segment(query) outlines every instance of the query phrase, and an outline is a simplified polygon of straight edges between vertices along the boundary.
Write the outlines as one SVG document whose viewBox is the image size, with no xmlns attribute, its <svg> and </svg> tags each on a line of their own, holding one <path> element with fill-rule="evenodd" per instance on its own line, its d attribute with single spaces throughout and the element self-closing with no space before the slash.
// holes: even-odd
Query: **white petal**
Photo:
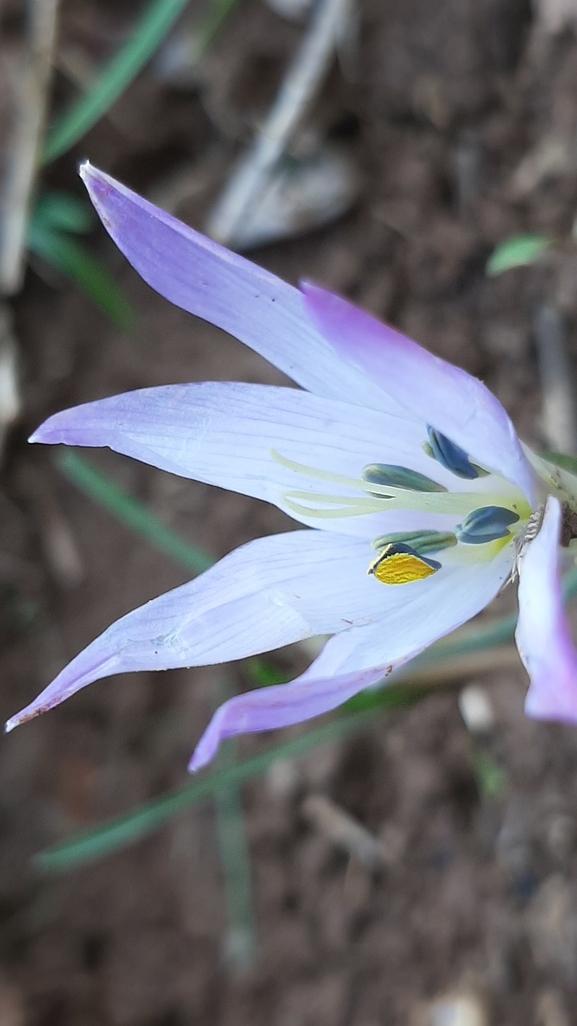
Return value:
<svg viewBox="0 0 577 1026">
<path fill-rule="evenodd" d="M 319 656 L 303 675 L 288 684 L 266 688 L 233 697 L 219 708 L 199 741 L 189 765 L 190 771 L 197 771 L 213 758 L 221 741 L 237 735 L 271 730 L 305 721 L 337 707 L 362 689 L 386 680 L 395 669 L 420 652 L 435 640 L 459 626 L 478 612 L 494 597 L 510 573 L 513 552 L 504 551 L 493 562 L 469 567 L 447 567 L 418 585 L 383 588 L 386 611 L 380 622 L 347 630 L 330 639 Z"/>
<path fill-rule="evenodd" d="M 371 622 L 388 605 L 386 591 L 366 573 L 371 554 L 367 543 L 315 531 L 298 531 L 259 539 L 237 549 L 196 579 L 136 609 L 114 623 L 71 662 L 32 704 L 9 721 L 8 729 L 56 705 L 95 680 L 121 672 L 160 669 L 225 662 L 270 650 L 318 634 L 328 634 Z"/>
<path fill-rule="evenodd" d="M 435 356 L 410 339 L 339 297 L 315 286 L 303 284 L 307 307 L 319 328 L 343 359 L 348 359 L 352 366 L 372 375 L 407 412 L 424 419 L 484 466 L 497 472 L 516 485 L 533 504 L 536 491 L 535 476 L 524 454 L 512 423 L 503 407 L 483 383 L 459 368 Z"/>
<path fill-rule="evenodd" d="M 440 530 L 454 526 L 459 516 L 412 517 L 400 513 L 323 520 L 296 513 L 286 494 L 301 492 L 367 498 L 359 489 L 305 475 L 286 466 L 272 453 L 317 470 L 357 480 L 368 463 L 384 463 L 404 466 L 432 477 L 441 485 L 453 485 L 455 477 L 428 457 L 423 450 L 425 427 L 405 419 L 316 396 L 299 390 L 241 383 L 213 383 L 209 382 L 144 389 L 90 403 L 54 414 L 33 434 L 32 441 L 90 446 L 108 446 L 116 451 L 144 461 L 162 469 L 272 502 L 301 522 L 371 538 L 385 532 L 431 526 Z"/>
<path fill-rule="evenodd" d="M 398 408 L 363 371 L 353 369 L 338 357 L 307 316 L 299 291 L 250 261 L 224 248 L 158 208 L 89 163 L 85 163 L 80 170 L 91 199 L 106 229 L 128 260 L 148 284 L 172 303 L 225 330 L 260 354 L 305 388 L 321 395 L 370 403 L 377 409 Z"/>
<path fill-rule="evenodd" d="M 367 624 L 355 630 L 348 644 L 344 636 L 328 641 L 326 658 L 331 657 L 334 673 L 347 673 L 353 670 L 361 671 L 376 666 L 398 665 L 417 655 L 435 641 L 461 626 L 487 606 L 496 596 L 510 576 L 514 553 L 510 547 L 505 549 L 492 561 L 470 565 L 447 565 L 418 586 L 409 585 L 388 589 L 399 593 L 398 601 L 388 608 L 381 624 Z M 349 644 L 354 636 L 354 645 Z M 442 560 L 443 554 L 435 558 Z"/>
<path fill-rule="evenodd" d="M 577 654 L 573 645 L 564 609 L 559 574 L 559 547 L 562 513 L 560 503 L 551 495 L 548 500 L 542 526 L 535 539 L 528 545 L 520 563 L 519 602 L 519 617 L 516 635 L 518 650 L 531 679 L 525 706 L 527 714 L 535 718 L 577 723 Z"/>
</svg>

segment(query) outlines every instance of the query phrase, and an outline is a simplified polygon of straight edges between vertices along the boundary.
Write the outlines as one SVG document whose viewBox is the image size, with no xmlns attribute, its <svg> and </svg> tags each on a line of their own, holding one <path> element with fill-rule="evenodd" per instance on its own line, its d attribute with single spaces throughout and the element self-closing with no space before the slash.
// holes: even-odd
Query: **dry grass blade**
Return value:
<svg viewBox="0 0 577 1026">
<path fill-rule="evenodd" d="M 13 139 L 10 146 L 11 156 L 1 199 L 2 214 L 0 256 L 0 293 L 9 294 L 17 292 L 21 285 L 23 271 L 27 229 L 39 158 L 45 119 L 58 11 L 58 0 L 28 0 L 28 35 L 25 55 L 20 71 L 16 92 L 17 98 Z"/>
<path fill-rule="evenodd" d="M 303 813 L 310 823 L 335 846 L 354 858 L 367 869 L 374 871 L 382 868 L 386 861 L 386 852 L 383 844 L 365 827 L 332 800 L 321 794 L 311 794 L 305 800 L 302 807 Z"/>
<path fill-rule="evenodd" d="M 277 97 L 249 153 L 242 159 L 210 216 L 206 228 L 208 234 L 222 244 L 233 245 L 244 228 L 255 202 L 268 180 L 272 170 L 285 151 L 290 140 L 301 121 L 327 70 L 349 11 L 351 0 L 321 0 L 298 52 L 286 75 Z"/>
<path fill-rule="evenodd" d="M 12 316 L 8 304 L 0 302 L 0 459 L 3 451 L 4 439 L 7 431 L 10 426 L 17 418 L 20 412 L 20 396 L 17 366 L 17 347 L 12 328 Z"/>
<path fill-rule="evenodd" d="M 563 313 L 555 306 L 549 303 L 540 303 L 536 308 L 534 316 L 534 330 L 542 392 L 542 427 L 548 446 L 553 450 L 574 455 L 577 451 L 577 412 L 575 404 L 575 391 L 574 378 L 568 351 L 567 327 Z"/>
</svg>

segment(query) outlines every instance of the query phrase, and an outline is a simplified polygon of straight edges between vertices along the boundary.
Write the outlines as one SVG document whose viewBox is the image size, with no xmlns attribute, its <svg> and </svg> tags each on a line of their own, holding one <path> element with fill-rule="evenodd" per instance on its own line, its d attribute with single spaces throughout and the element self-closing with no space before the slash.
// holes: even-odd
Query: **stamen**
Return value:
<svg viewBox="0 0 577 1026">
<path fill-rule="evenodd" d="M 439 562 L 420 556 L 411 546 L 401 543 L 389 544 L 374 562 L 370 565 L 368 573 L 375 576 L 382 583 L 390 585 L 399 585 L 424 580 L 439 570 L 442 566 Z"/>
<path fill-rule="evenodd" d="M 399 465 L 372 464 L 365 467 L 362 473 L 362 479 L 368 483 L 383 486 L 392 486 L 418 492 L 446 492 L 447 488 L 428 477 L 418 472 Z"/>
<path fill-rule="evenodd" d="M 454 533 L 422 530 L 409 532 L 398 532 L 380 536 L 372 542 L 372 547 L 377 550 L 381 550 L 389 545 L 401 543 L 409 545 L 420 555 L 431 552 L 437 552 L 457 545 L 457 539 Z"/>
<path fill-rule="evenodd" d="M 497 506 L 488 506 L 475 509 L 467 515 L 461 524 L 455 528 L 455 534 L 461 543 L 476 545 L 483 544 L 505 538 L 510 534 L 509 527 L 519 521 L 519 515 L 508 508 Z"/>
<path fill-rule="evenodd" d="M 456 516 L 466 516 L 477 507 L 479 500 L 479 493 L 457 492 L 427 493 L 413 492 L 391 486 L 386 493 L 380 491 L 380 486 L 375 485 L 371 487 L 371 498 L 351 497 L 309 492 L 302 490 L 289 491 L 284 494 L 285 499 L 309 501 L 316 503 L 323 502 L 332 505 L 340 504 L 344 507 L 356 506 L 359 513 L 350 515 L 359 515 L 364 513 L 383 512 L 394 509 L 410 510 L 430 514 L 450 514 Z M 482 496 L 487 500 L 493 499 L 497 501 L 502 497 L 498 494 Z M 309 510 L 305 508 L 306 512 L 314 515 L 315 511 L 314 506 Z M 330 516 L 337 515 L 331 512 Z"/>
<path fill-rule="evenodd" d="M 273 460 L 294 473 L 361 493 L 357 496 L 316 493 L 303 490 L 290 490 L 284 493 L 283 498 L 291 511 L 300 516 L 334 519 L 382 512 L 393 509 L 400 509 L 432 514 L 448 514 L 457 516 L 466 516 L 477 507 L 479 500 L 478 493 L 450 492 L 426 477 L 406 468 L 377 464 L 367 466 L 363 473 L 375 478 L 383 472 L 402 476 L 402 484 L 397 475 L 397 483 L 383 484 L 369 482 L 362 477 L 356 479 L 311 467 L 293 460 L 271 449 L 271 456 Z M 502 500 L 502 492 L 482 496 L 486 502 Z M 521 495 L 510 504 L 516 509 L 525 502 Z M 338 506 L 338 509 L 319 508 L 313 504 L 322 504 L 326 506 Z M 435 486 L 436 491 L 424 489 L 424 483 Z M 423 490 L 415 490 L 420 483 Z"/>
<path fill-rule="evenodd" d="M 489 472 L 471 462 L 466 452 L 444 435 L 429 425 L 427 428 L 429 443 L 424 445 L 425 452 L 440 463 L 443 467 L 462 479 L 474 480 L 482 476 L 486 476 Z"/>
<path fill-rule="evenodd" d="M 317 469 L 290 459 L 274 449 L 270 449 L 271 455 L 274 461 L 278 463 L 282 466 L 296 473 L 319 480 L 342 485 L 362 491 L 364 490 L 362 481 L 359 479 L 350 478 L 327 471 Z"/>
<path fill-rule="evenodd" d="M 380 501 L 361 498 L 351 499 L 344 497 L 298 491 L 285 493 L 283 497 L 288 508 L 298 515 L 323 519 L 337 519 L 343 517 L 351 517 L 375 513 L 382 513 L 384 504 Z M 334 509 L 318 508 L 294 501 L 295 499 L 322 502 L 338 506 Z"/>
</svg>

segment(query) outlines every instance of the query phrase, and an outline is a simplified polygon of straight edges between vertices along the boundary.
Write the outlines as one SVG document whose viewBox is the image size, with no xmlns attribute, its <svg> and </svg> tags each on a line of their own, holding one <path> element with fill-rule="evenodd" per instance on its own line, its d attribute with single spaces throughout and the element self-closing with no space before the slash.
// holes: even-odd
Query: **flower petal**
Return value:
<svg viewBox="0 0 577 1026">
<path fill-rule="evenodd" d="M 335 708 L 361 690 L 381 680 L 439 638 L 460 626 L 487 605 L 496 595 L 510 574 L 513 555 L 511 550 L 503 550 L 494 561 L 472 566 L 446 567 L 419 585 L 384 589 L 383 601 L 388 604 L 381 621 L 342 632 L 329 640 L 320 655 L 304 674 L 288 684 L 265 688 L 234 696 L 218 709 L 197 746 L 189 765 L 191 772 L 200 769 L 214 757 L 221 740 L 242 734 L 266 731 L 300 723 Z"/>
<path fill-rule="evenodd" d="M 407 529 L 407 514 L 400 511 L 392 519 L 387 513 L 326 520 L 296 515 L 285 496 L 294 491 L 364 498 L 361 489 L 328 482 L 295 471 L 272 456 L 273 451 L 293 462 L 357 481 L 365 465 L 372 463 L 397 463 L 432 476 L 441 484 L 450 484 L 452 475 L 423 452 L 424 425 L 293 389 L 238 383 L 207 382 L 145 389 L 108 398 L 56 413 L 33 434 L 30 441 L 88 446 L 105 446 L 168 471 L 269 501 L 304 523 L 365 537 L 375 537 L 388 530 Z M 419 515 L 417 527 L 454 527 L 458 516 Z"/>
<path fill-rule="evenodd" d="M 562 516 L 561 505 L 552 495 L 548 500 L 542 525 L 537 537 L 528 545 L 520 563 L 519 602 L 519 617 L 516 635 L 516 642 L 522 660 L 531 679 L 525 705 L 526 714 L 534 718 L 577 723 L 577 655 L 571 637 L 563 606 L 562 591 L 559 576 L 559 544 Z"/>
<path fill-rule="evenodd" d="M 372 377 L 407 411 L 421 418 L 461 447 L 473 458 L 517 485 L 533 505 L 535 497 L 534 478 L 513 426 L 503 407 L 482 382 L 462 370 L 435 356 L 408 338 L 342 299 L 319 287 L 304 282 L 301 287 L 312 319 L 340 356 Z"/>
<path fill-rule="evenodd" d="M 355 372 L 337 356 L 306 315 L 299 291 L 253 263 L 233 253 L 175 219 L 90 164 L 84 163 L 80 172 L 91 199 L 107 231 L 132 265 L 150 286 L 175 305 L 223 329 L 256 351 L 305 388 L 319 394 L 337 398 L 350 397 L 378 408 L 397 405 L 387 400 L 378 386 L 360 370 Z"/>
<path fill-rule="evenodd" d="M 382 622 L 372 623 L 356 628 L 354 634 L 355 646 L 346 651 L 340 635 L 338 672 L 360 671 L 379 665 L 399 665 L 414 657 L 438 639 L 452 632 L 474 617 L 494 599 L 510 576 L 514 553 L 510 549 L 503 549 L 492 561 L 466 565 L 444 565 L 440 571 L 419 584 L 387 589 L 399 593 L 396 601 L 386 610 Z M 443 560 L 443 552 L 436 557 Z M 336 644 L 336 638 L 327 644 Z"/>
<path fill-rule="evenodd" d="M 196 772 L 212 761 L 222 740 L 242 734 L 261 732 L 294 725 L 335 709 L 363 689 L 378 682 L 386 673 L 385 666 L 376 669 L 350 673 L 342 676 L 310 677 L 306 673 L 288 684 L 269 687 L 235 696 L 219 707 L 199 742 L 188 766 L 189 772 Z"/>
<path fill-rule="evenodd" d="M 318 634 L 330 634 L 375 620 L 387 606 L 387 593 L 366 574 L 370 553 L 366 542 L 308 530 L 261 538 L 234 551 L 198 578 L 145 604 L 115 622 L 70 663 L 36 700 L 8 722 L 7 730 L 51 708 L 95 680 L 121 672 L 164 669 L 222 662 L 246 657 Z"/>
</svg>

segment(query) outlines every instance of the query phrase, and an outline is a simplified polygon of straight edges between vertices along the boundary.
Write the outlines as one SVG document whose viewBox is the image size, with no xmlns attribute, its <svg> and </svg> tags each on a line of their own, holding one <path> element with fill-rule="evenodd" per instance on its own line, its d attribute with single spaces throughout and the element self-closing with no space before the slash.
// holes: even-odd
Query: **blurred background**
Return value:
<svg viewBox="0 0 577 1026">
<path fill-rule="evenodd" d="M 66 406 L 143 386 L 209 378 L 284 383 L 281 375 L 237 342 L 169 305 L 141 282 L 96 224 L 76 174 L 85 157 L 177 215 L 291 281 L 309 277 L 344 294 L 489 384 L 532 446 L 576 454 L 573 376 L 577 306 L 577 5 L 574 0 L 272 0 L 3 0 L 0 11 L 0 701 L 4 719 L 29 701 L 75 653 L 120 614 L 186 579 L 243 541 L 287 527 L 282 513 L 242 497 L 169 476 L 107 452 L 65 453 L 27 447 L 26 438 L 44 417 Z M 227 747 L 204 789 L 186 777 L 186 761 L 216 705 L 236 690 L 288 679 L 314 654 L 303 646 L 238 666 L 112 678 L 4 739 L 0 748 L 0 1026 L 569 1026 L 577 1021 L 577 732 L 524 719 L 525 674 L 516 660 L 507 628 L 498 647 L 461 658 L 394 702 L 402 708 L 367 711 Z M 506 592 L 482 623 L 513 613 L 515 597 Z"/>
</svg>

